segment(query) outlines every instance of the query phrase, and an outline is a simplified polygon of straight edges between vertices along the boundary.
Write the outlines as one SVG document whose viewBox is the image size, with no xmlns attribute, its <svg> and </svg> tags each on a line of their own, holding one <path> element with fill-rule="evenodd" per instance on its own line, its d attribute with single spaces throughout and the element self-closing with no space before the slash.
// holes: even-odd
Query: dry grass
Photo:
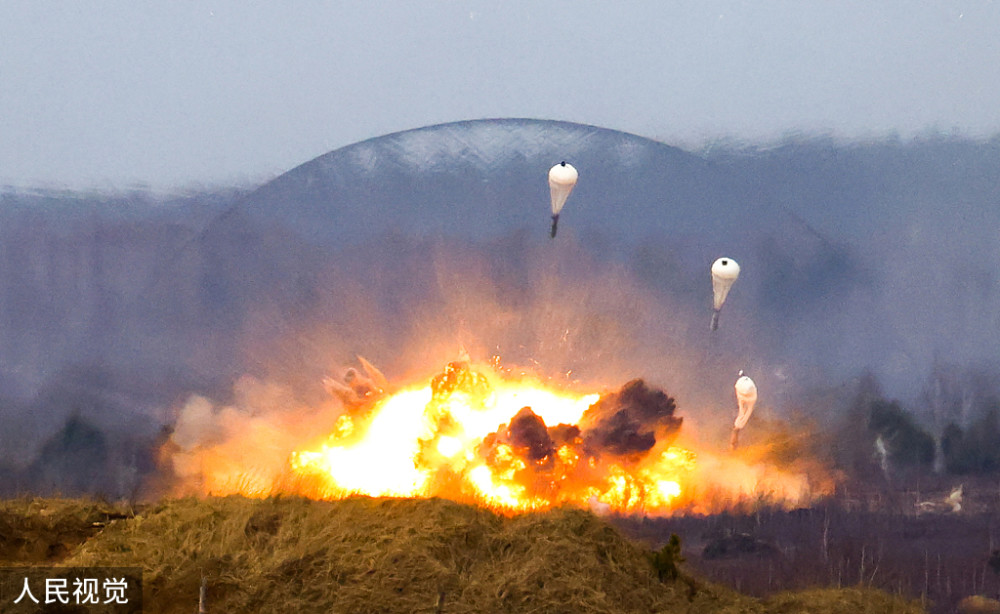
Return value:
<svg viewBox="0 0 1000 614">
<path fill-rule="evenodd" d="M 792 594 L 764 602 L 688 577 L 661 583 L 646 551 L 590 512 L 569 509 L 507 517 L 479 508 L 447 501 L 356 498 L 325 502 L 294 498 L 251 499 L 223 498 L 169 500 L 127 518 L 116 518 L 98 504 L 35 501 L 35 513 L 76 519 L 80 526 L 95 522 L 107 524 L 60 562 L 66 565 L 138 566 L 144 569 L 144 604 L 146 613 L 196 612 L 201 578 L 207 579 L 209 612 L 427 612 L 436 613 L 541 612 L 604 613 L 645 612 L 900 612 L 920 612 L 917 607 L 876 591 L 819 591 Z M 105 520 L 92 520 L 103 508 Z"/>
<path fill-rule="evenodd" d="M 884 592 L 868 588 L 845 588 L 843 589 L 815 589 L 803 591 L 783 593 L 775 596 L 767 601 L 768 612 L 774 614 L 797 614 L 807 612 L 811 614 L 854 614 L 858 612 L 877 612 L 885 614 L 921 614 L 924 610 L 918 601 L 907 601 Z"/>
</svg>

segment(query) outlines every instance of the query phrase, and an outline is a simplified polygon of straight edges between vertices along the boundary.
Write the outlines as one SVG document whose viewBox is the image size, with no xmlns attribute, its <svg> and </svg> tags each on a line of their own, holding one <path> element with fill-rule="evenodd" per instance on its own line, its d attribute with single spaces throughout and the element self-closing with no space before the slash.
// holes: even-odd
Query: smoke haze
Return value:
<svg viewBox="0 0 1000 614">
<path fill-rule="evenodd" d="M 727 149 L 698 156 L 640 137 L 578 124 L 527 120 L 488 120 L 436 126 L 366 141 L 319 157 L 256 189 L 158 199 L 148 196 L 4 193 L 0 207 L 0 383 L 3 387 L 0 484 L 7 492 L 49 490 L 130 496 L 154 480 L 156 449 L 169 439 L 183 451 L 228 442 L 262 459 L 284 459 L 291 436 L 330 426 L 338 410 L 320 383 L 364 355 L 398 383 L 427 378 L 465 349 L 478 361 L 500 356 L 504 365 L 528 367 L 559 384 L 609 391 L 636 377 L 664 389 L 678 402 L 676 414 L 711 438 L 731 425 L 735 409 L 731 383 L 743 368 L 762 391 L 755 419 L 802 409 L 832 421 L 841 403 L 816 401 L 867 371 L 922 419 L 931 420 L 926 386 L 937 365 L 948 364 L 960 374 L 996 373 L 1000 329 L 997 231 L 1000 223 L 1000 142 L 939 139 L 859 144 L 806 140 L 767 150 Z M 580 171 L 580 179 L 562 214 L 558 239 L 549 240 L 547 168 L 564 158 Z M 711 301 L 710 264 L 721 255 L 734 258 L 743 269 L 721 313 L 720 330 L 710 334 Z M 524 446 L 547 445 L 527 415 L 522 419 Z M 314 426 L 283 416 L 309 410 Z"/>
</svg>

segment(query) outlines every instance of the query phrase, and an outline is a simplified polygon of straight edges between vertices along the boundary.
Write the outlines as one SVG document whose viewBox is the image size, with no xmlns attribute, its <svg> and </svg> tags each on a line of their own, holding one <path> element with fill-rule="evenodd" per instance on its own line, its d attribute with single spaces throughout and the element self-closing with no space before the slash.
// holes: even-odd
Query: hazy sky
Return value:
<svg viewBox="0 0 1000 614">
<path fill-rule="evenodd" d="M 490 117 L 524 117 L 567 120 L 628 131 L 692 149 L 719 137 L 763 143 L 793 132 L 863 139 L 895 133 L 905 137 L 937 130 L 979 137 L 1000 134 L 1000 1 L 726 1 L 570 2 L 441 0 L 420 2 L 190 2 L 3 0 L 0 4 L 0 184 L 103 189 L 145 184 L 160 189 L 263 181 L 323 153 L 376 135 L 443 122 Z"/>
</svg>

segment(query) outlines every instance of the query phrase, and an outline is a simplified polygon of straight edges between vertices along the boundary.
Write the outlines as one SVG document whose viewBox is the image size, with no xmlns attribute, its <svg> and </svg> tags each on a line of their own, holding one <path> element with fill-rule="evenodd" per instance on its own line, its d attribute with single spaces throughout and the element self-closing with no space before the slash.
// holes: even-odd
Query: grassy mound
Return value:
<svg viewBox="0 0 1000 614">
<path fill-rule="evenodd" d="M 68 562 L 75 565 L 144 566 L 148 612 L 190 612 L 196 605 L 201 577 L 207 578 L 209 611 L 241 612 L 278 611 L 411 612 L 633 612 L 672 611 L 692 605 L 688 585 L 660 583 L 644 551 L 622 538 L 615 530 L 588 512 L 568 510 L 506 518 L 481 509 L 442 500 L 403 500 L 356 498 L 333 502 L 288 499 L 253 501 L 234 497 L 218 499 L 169 501 L 130 521 L 115 524 L 80 548 Z M 694 602 L 719 601 L 716 593 L 704 590 L 693 595 Z M 723 606 L 756 603 L 729 593 Z M 706 604 L 704 611 L 720 611 Z"/>
<path fill-rule="evenodd" d="M 618 531 L 587 511 L 568 509 L 505 518 L 481 508 L 444 501 L 354 498 L 329 503 L 287 498 L 256 500 L 230 497 L 166 501 L 133 517 L 112 517 L 113 510 L 104 510 L 105 520 L 81 519 L 102 525 L 98 533 L 76 547 L 60 564 L 79 566 L 135 566 L 144 568 L 144 604 L 146 613 L 197 612 L 199 587 L 205 578 L 208 612 L 430 612 L 434 613 L 531 612 L 615 613 L 632 612 L 892 612 L 907 613 L 921 610 L 877 591 L 829 591 L 784 595 L 766 603 L 685 576 L 661 581 L 649 551 L 622 537 Z M 98 504 L 76 504 L 88 514 L 98 514 Z"/>
</svg>

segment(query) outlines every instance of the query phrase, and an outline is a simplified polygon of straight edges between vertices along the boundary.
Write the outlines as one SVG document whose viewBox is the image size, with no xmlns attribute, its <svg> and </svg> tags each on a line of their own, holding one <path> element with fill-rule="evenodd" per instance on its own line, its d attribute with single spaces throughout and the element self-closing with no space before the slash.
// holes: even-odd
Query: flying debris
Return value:
<svg viewBox="0 0 1000 614">
<path fill-rule="evenodd" d="M 387 379 L 383 373 L 377 368 L 363 357 L 358 354 L 357 358 L 368 377 L 370 381 L 379 393 L 389 390 L 389 384 Z"/>
<path fill-rule="evenodd" d="M 578 172 L 573 166 L 563 161 L 550 169 L 548 177 L 549 182 L 551 199 L 552 222 L 550 235 L 553 239 L 556 235 L 559 216 L 563 207 L 578 179 Z"/>
<path fill-rule="evenodd" d="M 358 360 L 366 374 L 362 374 L 352 367 L 346 369 L 340 381 L 328 377 L 323 379 L 323 384 L 327 392 L 341 400 L 347 408 L 357 408 L 373 402 L 385 394 L 388 387 L 388 382 L 385 376 L 374 365 L 359 355 Z"/>
<path fill-rule="evenodd" d="M 746 425 L 753 411 L 757 398 L 757 389 L 754 381 L 741 370 L 738 378 L 735 384 L 735 390 L 738 403 L 738 414 L 735 420 L 731 438 L 731 448 L 735 450 L 738 446 L 739 433 Z"/>
<path fill-rule="evenodd" d="M 737 262 L 733 259 L 724 257 L 716 260 L 713 264 L 711 268 L 714 295 L 713 314 L 711 324 L 711 330 L 714 331 L 718 329 L 718 321 L 720 311 L 732 286 L 739 276 L 740 268 Z"/>
</svg>

